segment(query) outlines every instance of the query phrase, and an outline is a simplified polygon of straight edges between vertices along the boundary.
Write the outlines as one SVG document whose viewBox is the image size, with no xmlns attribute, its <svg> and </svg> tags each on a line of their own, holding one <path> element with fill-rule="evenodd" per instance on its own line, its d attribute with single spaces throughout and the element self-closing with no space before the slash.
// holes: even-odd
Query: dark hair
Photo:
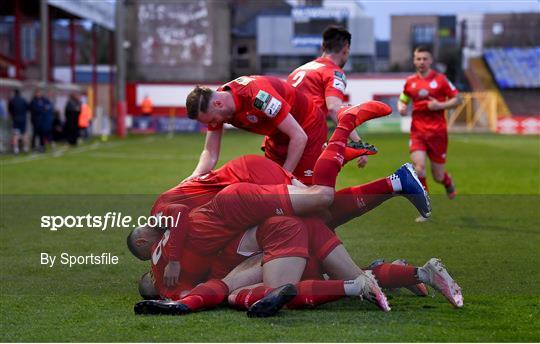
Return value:
<svg viewBox="0 0 540 344">
<path fill-rule="evenodd" d="M 422 45 L 419 45 L 414 49 L 413 54 L 418 52 L 428 52 L 431 56 L 432 54 L 432 52 L 430 48 L 426 46 Z"/>
<path fill-rule="evenodd" d="M 323 39 L 322 47 L 323 51 L 331 53 L 337 53 L 347 45 L 351 45 L 351 34 L 348 30 L 341 26 L 332 25 L 327 27 L 324 31 L 322 35 Z"/>
<path fill-rule="evenodd" d="M 153 276 L 151 272 L 147 272 L 143 274 L 139 280 L 138 287 L 139 293 L 141 297 L 146 300 L 155 300 L 161 298 L 154 284 L 154 280 Z"/>
<path fill-rule="evenodd" d="M 198 115 L 200 111 L 205 112 L 208 110 L 208 106 L 210 102 L 213 92 L 210 88 L 197 85 L 194 90 L 189 93 L 186 99 L 187 116 L 191 119 L 197 119 Z"/>
</svg>

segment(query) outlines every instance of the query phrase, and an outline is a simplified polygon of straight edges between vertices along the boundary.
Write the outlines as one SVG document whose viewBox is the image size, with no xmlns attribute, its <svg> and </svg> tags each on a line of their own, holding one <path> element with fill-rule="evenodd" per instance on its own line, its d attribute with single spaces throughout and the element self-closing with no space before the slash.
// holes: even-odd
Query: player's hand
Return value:
<svg viewBox="0 0 540 344">
<path fill-rule="evenodd" d="M 177 261 L 171 261 L 165 266 L 163 277 L 165 286 L 169 288 L 170 288 L 174 287 L 177 283 L 179 278 L 180 270 L 180 263 Z"/>
<path fill-rule="evenodd" d="M 183 183 L 194 179 L 200 176 L 202 174 L 194 173 L 192 174 L 181 181 L 181 183 Z"/>
<path fill-rule="evenodd" d="M 357 164 L 358 168 L 363 168 L 367 165 L 368 161 L 368 156 L 366 155 L 362 156 L 360 156 L 357 160 Z"/>
<path fill-rule="evenodd" d="M 398 102 L 398 111 L 401 116 L 407 116 L 407 105 L 401 102 Z"/>
<path fill-rule="evenodd" d="M 429 101 L 427 104 L 428 109 L 432 111 L 434 111 L 443 110 L 444 108 L 443 104 L 433 97 L 429 97 L 430 100 Z"/>
</svg>

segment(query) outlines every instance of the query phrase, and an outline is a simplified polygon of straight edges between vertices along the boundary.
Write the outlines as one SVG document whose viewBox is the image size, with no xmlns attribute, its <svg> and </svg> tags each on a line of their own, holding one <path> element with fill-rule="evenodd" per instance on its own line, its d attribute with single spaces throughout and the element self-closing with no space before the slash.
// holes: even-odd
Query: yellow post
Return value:
<svg viewBox="0 0 540 344">
<path fill-rule="evenodd" d="M 94 110 L 95 106 L 94 101 L 94 94 L 93 89 L 92 87 L 88 87 L 87 92 L 87 103 L 90 108 L 92 114 L 94 114 Z"/>
</svg>

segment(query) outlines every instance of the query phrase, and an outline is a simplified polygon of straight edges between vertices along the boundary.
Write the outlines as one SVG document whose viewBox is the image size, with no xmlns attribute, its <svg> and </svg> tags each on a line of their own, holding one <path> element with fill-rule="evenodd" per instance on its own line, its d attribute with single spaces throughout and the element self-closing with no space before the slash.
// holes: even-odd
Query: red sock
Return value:
<svg viewBox="0 0 540 344">
<path fill-rule="evenodd" d="M 420 177 L 419 175 L 419 179 L 420 181 L 424 187 L 427 193 L 428 191 L 429 193 L 426 177 L 424 176 Z"/>
<path fill-rule="evenodd" d="M 180 301 L 193 311 L 205 308 L 211 308 L 220 304 L 227 296 L 229 292 L 227 285 L 220 280 L 214 279 L 198 285 L 192 289 L 190 293 L 180 300 Z"/>
<path fill-rule="evenodd" d="M 338 300 L 345 296 L 344 284 L 344 280 L 306 280 L 298 283 L 296 285 L 298 292 L 297 296 L 290 301 L 287 305 L 287 308 L 293 309 L 297 308 L 312 307 L 329 302 Z"/>
<path fill-rule="evenodd" d="M 447 172 L 445 172 L 444 175 L 444 177 L 442 182 L 445 187 L 448 187 L 452 185 L 452 180 L 450 176 L 449 176 Z"/>
<path fill-rule="evenodd" d="M 372 182 L 358 186 L 343 189 L 336 192 L 332 206 L 330 208 L 332 219 L 329 225 L 332 229 L 340 225 L 373 209 L 385 201 L 393 196 L 393 190 L 388 178 L 382 178 Z"/>
<path fill-rule="evenodd" d="M 348 138 L 351 132 L 354 128 L 354 122 L 356 118 L 354 115 L 345 115 L 340 118 L 335 130 L 330 139 L 326 148 L 319 157 L 314 167 L 313 180 L 313 184 L 334 187 L 336 182 L 337 176 L 344 163 L 344 154 Z"/>
<path fill-rule="evenodd" d="M 378 282 L 380 287 L 385 288 L 396 288 L 409 286 L 421 283 L 416 276 L 416 267 L 409 265 L 401 265 L 386 263 L 384 263 L 372 269 L 372 271 Z"/>
<path fill-rule="evenodd" d="M 261 299 L 274 289 L 272 288 L 268 288 L 264 286 L 258 286 L 254 288 L 249 288 L 243 289 L 239 292 L 234 300 L 234 306 L 239 309 L 247 309 L 254 303 Z"/>
</svg>

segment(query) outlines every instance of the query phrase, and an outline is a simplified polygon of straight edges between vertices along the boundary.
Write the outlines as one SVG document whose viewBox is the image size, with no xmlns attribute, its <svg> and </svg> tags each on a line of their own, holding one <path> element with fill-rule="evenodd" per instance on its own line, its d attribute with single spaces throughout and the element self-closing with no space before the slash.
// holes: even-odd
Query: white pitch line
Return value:
<svg viewBox="0 0 540 344">
<path fill-rule="evenodd" d="M 138 154 L 132 155 L 120 153 L 106 152 L 93 152 L 88 155 L 89 158 L 109 158 L 118 159 L 141 160 L 163 160 L 176 161 L 174 160 L 181 161 L 191 161 L 196 160 L 200 157 L 197 155 L 185 156 L 187 155 L 169 156 L 160 155 Z"/>
<path fill-rule="evenodd" d="M 52 159 L 61 157 L 67 154 L 69 155 L 83 153 L 89 151 L 95 150 L 101 148 L 106 148 L 115 147 L 126 144 L 126 142 L 118 142 L 103 144 L 99 142 L 95 142 L 88 146 L 74 148 L 60 149 L 54 152 L 50 153 L 36 154 L 32 154 L 29 156 L 22 157 L 0 162 L 3 165 L 13 165 L 23 163 L 36 161 L 48 159 Z"/>
</svg>

